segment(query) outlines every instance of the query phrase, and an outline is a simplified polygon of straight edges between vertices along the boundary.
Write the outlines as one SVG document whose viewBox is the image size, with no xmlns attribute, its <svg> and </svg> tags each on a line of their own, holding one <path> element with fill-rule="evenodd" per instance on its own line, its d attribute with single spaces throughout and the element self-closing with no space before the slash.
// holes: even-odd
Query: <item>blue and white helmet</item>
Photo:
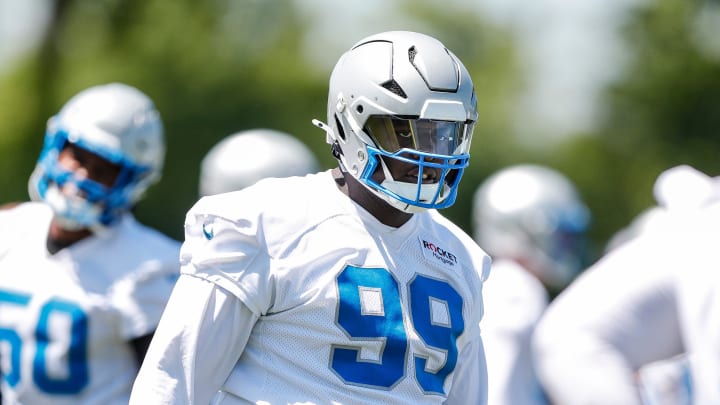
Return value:
<svg viewBox="0 0 720 405">
<path fill-rule="evenodd" d="M 119 83 L 112 83 L 89 88 L 74 96 L 66 103 L 58 114 L 49 119 L 43 148 L 29 182 L 29 190 L 32 200 L 47 202 L 67 229 L 90 228 L 109 225 L 138 202 L 143 196 L 148 187 L 160 179 L 164 161 L 165 151 L 163 124 L 154 104 L 149 97 L 134 87 Z M 120 166 L 120 173 L 114 185 L 107 187 L 87 178 L 81 178 L 58 164 L 58 156 L 67 143 L 71 143 Z M 74 189 L 75 193 L 68 194 L 67 189 Z"/>
<path fill-rule="evenodd" d="M 305 175 L 316 171 L 319 166 L 314 154 L 305 144 L 292 135 L 272 129 L 259 128 L 236 132 L 223 139 L 211 148 L 202 160 L 200 171 L 199 194 L 204 196 L 240 190 L 251 185 L 264 178 L 273 177 L 285 177 Z"/>
<path fill-rule="evenodd" d="M 315 120 L 314 123 L 324 129 L 342 168 L 348 172 L 370 190 L 396 208 L 405 212 L 417 212 L 427 209 L 448 207 L 455 202 L 458 186 L 464 170 L 468 166 L 470 145 L 473 129 L 478 116 L 476 97 L 470 75 L 460 60 L 439 41 L 427 35 L 405 31 L 390 31 L 370 36 L 358 42 L 339 59 L 330 77 L 327 113 L 327 125 Z M 394 180 L 382 158 L 400 160 L 417 165 L 419 170 L 418 180 L 415 184 Z M 442 172 L 437 182 L 423 184 L 422 178 L 423 168 L 436 167 Z M 385 179 L 379 183 L 371 177 L 379 165 L 383 171 Z"/>
<path fill-rule="evenodd" d="M 555 291 L 561 290 L 588 264 L 587 237 L 591 218 L 589 210 L 581 198 L 575 186 L 567 176 L 549 167 L 530 164 L 522 164 L 505 168 L 488 177 L 476 190 L 473 202 L 473 227 L 475 241 L 494 258 L 516 260 L 532 273 L 549 289 Z"/>
</svg>

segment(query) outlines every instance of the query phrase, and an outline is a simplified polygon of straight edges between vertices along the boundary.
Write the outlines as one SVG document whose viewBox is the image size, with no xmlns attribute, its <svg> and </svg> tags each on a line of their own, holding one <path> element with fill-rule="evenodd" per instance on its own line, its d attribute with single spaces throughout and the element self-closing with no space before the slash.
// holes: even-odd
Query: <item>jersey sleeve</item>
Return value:
<svg viewBox="0 0 720 405">
<path fill-rule="evenodd" d="M 88 239 L 87 244 L 79 246 L 77 250 L 64 251 L 59 253 L 71 255 L 71 260 L 85 273 L 101 274 L 102 278 L 103 305 L 108 305 L 116 325 L 114 331 L 127 341 L 150 334 L 155 330 L 179 274 L 179 257 L 180 243 L 156 230 L 139 223 L 132 214 L 125 214 L 117 225 L 101 235 Z"/>
<path fill-rule="evenodd" d="M 548 304 L 548 297 L 544 286 L 533 276 L 514 262 L 505 260 L 500 260 L 493 263 L 492 275 L 485 283 L 483 289 L 483 299 L 486 310 L 484 317 L 480 325 L 487 358 L 489 381 L 488 403 L 501 404 L 540 404 L 545 402 L 539 382 L 535 374 L 530 343 L 533 331 Z"/>
<path fill-rule="evenodd" d="M 37 226 L 47 226 L 45 221 L 49 222 L 51 216 L 50 209 L 38 203 L 24 203 L 10 207 L 0 209 L 0 257 L 13 247 L 16 241 L 22 240 L 25 235 Z"/>
<path fill-rule="evenodd" d="M 672 272 L 667 270 L 671 267 L 659 253 L 668 248 L 641 238 L 618 248 L 585 272 L 551 303 L 536 329 L 533 343 L 538 375 L 551 400 L 558 403 L 593 403 L 638 404 L 640 399 L 636 378 L 636 371 L 644 364 L 680 353 L 683 349 L 677 321 Z"/>
<path fill-rule="evenodd" d="M 486 365 L 485 353 L 482 342 L 478 333 L 477 337 L 472 339 L 463 349 L 459 354 L 457 358 L 465 360 L 459 362 L 454 374 L 452 388 L 448 395 L 445 404 L 450 405 L 472 404 L 483 405 L 487 405 L 488 385 L 488 377 Z"/>
<path fill-rule="evenodd" d="M 231 219 L 226 216 L 211 214 L 212 206 L 205 197 L 187 213 L 185 225 L 185 240 L 182 246 L 180 255 L 181 273 L 191 275 L 211 282 L 227 291 L 242 301 L 257 315 L 265 314 L 271 305 L 272 287 L 270 269 L 270 258 L 259 234 L 259 215 L 248 215 L 241 219 Z"/>
<path fill-rule="evenodd" d="M 189 275 L 181 275 L 176 285 L 135 382 L 130 401 L 131 405 L 162 404 L 207 404 L 215 396 L 242 353 L 254 324 L 258 318 L 236 297 L 211 282 Z"/>
<path fill-rule="evenodd" d="M 178 275 L 179 265 L 175 264 L 166 271 L 158 271 L 148 274 L 128 278 L 120 282 L 113 288 L 112 297 L 113 303 L 121 314 L 121 334 L 125 339 L 129 340 L 152 333 L 155 329 L 165 308 L 166 303 L 171 293 Z"/>
</svg>

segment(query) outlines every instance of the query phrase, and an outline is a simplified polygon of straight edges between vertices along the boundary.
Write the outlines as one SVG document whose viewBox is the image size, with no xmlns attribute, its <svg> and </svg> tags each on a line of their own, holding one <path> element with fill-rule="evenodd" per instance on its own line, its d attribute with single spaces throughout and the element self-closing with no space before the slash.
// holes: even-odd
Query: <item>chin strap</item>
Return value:
<svg viewBox="0 0 720 405">
<path fill-rule="evenodd" d="M 326 142 L 331 145 L 331 152 L 334 157 L 339 161 L 340 161 L 343 154 L 342 150 L 339 144 L 333 135 L 333 131 L 331 127 L 325 123 L 317 119 L 313 119 L 312 124 L 321 129 L 326 133 Z"/>
<path fill-rule="evenodd" d="M 332 154 L 337 160 L 341 160 L 342 151 L 338 142 L 334 142 L 331 146 L 331 150 Z"/>
</svg>

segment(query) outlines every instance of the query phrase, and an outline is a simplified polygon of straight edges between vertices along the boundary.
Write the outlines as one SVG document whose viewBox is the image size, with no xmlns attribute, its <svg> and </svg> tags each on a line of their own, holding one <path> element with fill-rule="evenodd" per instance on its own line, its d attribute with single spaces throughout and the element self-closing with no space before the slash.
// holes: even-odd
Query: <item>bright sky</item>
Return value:
<svg viewBox="0 0 720 405">
<path fill-rule="evenodd" d="M 395 29 L 415 25 L 409 18 L 398 10 L 396 3 L 384 0 L 343 1 L 325 0 L 294 0 L 299 6 L 305 18 L 314 22 L 310 27 L 305 39 L 306 47 L 306 53 L 322 67 L 330 71 L 339 55 L 359 40 L 374 33 Z M 319 48 L 318 44 L 326 44 Z"/>
<path fill-rule="evenodd" d="M 547 136 L 559 136 L 591 128 L 601 113 L 598 95 L 602 88 L 618 76 L 628 56 L 628 52 L 619 36 L 618 29 L 626 20 L 626 15 L 631 8 L 648 0 L 481 0 L 476 3 L 486 14 L 499 23 L 512 28 L 518 40 L 525 65 L 529 67 L 529 88 L 516 109 L 518 132 L 532 138 L 539 132 Z"/>
<path fill-rule="evenodd" d="M 0 0 L 0 74 L 9 62 L 33 45 L 39 39 L 46 24 L 48 16 L 48 8 L 49 0 Z"/>
<path fill-rule="evenodd" d="M 599 114 L 597 95 L 602 87 L 617 76 L 627 55 L 616 31 L 629 7 L 647 0 L 445 0 L 449 6 L 456 5 L 478 9 L 497 23 L 511 28 L 517 37 L 523 59 L 530 72 L 529 87 L 517 106 L 516 120 L 518 132 L 533 139 L 557 136 L 590 128 Z M 408 18 L 393 8 L 393 3 L 382 0 L 345 1 L 329 0 L 293 0 L 303 7 L 305 17 L 314 23 L 306 39 L 311 56 L 322 65 L 331 65 L 339 53 L 356 40 L 374 32 L 388 29 L 389 24 L 408 27 Z M 50 0 L 0 0 L 0 74 L 8 62 L 28 48 L 38 39 L 47 20 Z M 317 43 L 328 43 L 323 49 L 318 48 Z M 378 10 L 382 10 L 382 18 L 378 18 Z"/>
</svg>

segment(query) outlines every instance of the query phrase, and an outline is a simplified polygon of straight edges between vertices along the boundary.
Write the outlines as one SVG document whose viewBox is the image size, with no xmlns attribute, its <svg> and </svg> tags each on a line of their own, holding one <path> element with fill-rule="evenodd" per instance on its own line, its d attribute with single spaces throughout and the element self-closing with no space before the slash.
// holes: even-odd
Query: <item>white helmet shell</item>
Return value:
<svg viewBox="0 0 720 405">
<path fill-rule="evenodd" d="M 68 223 L 80 221 L 79 226 L 91 226 L 97 221 L 106 226 L 142 198 L 148 187 L 160 179 L 165 157 L 165 148 L 163 124 L 152 100 L 140 90 L 122 83 L 112 83 L 92 87 L 82 91 L 70 99 L 56 116 L 52 117 L 48 122 L 43 150 L 29 182 L 29 189 L 32 199 L 45 200 L 49 188 L 60 186 L 67 181 L 75 182 L 79 190 L 86 188 L 85 195 L 74 196 L 71 204 L 61 204 L 57 207 L 75 206 L 76 210 L 84 210 L 78 199 L 87 199 L 88 189 L 97 190 L 97 185 L 87 185 L 91 180 L 74 179 L 62 170 L 57 163 L 58 154 L 67 143 L 72 143 L 122 167 L 117 184 L 103 192 L 103 196 L 96 195 L 93 201 L 89 201 L 88 212 L 97 212 L 97 206 L 103 206 L 99 219 L 96 214 L 62 212 L 62 207 L 56 213 L 59 217 L 68 216 Z"/>
<path fill-rule="evenodd" d="M 405 31 L 390 31 L 367 37 L 356 44 L 339 59 L 330 77 L 327 111 L 327 125 L 320 125 L 327 132 L 327 142 L 332 145 L 342 167 L 374 193 L 399 209 L 410 213 L 429 208 L 444 208 L 454 203 L 458 182 L 467 163 L 473 126 L 478 116 L 476 99 L 472 81 L 467 70 L 457 57 L 436 39 L 420 33 Z M 452 150 L 441 153 L 432 151 L 426 157 L 443 161 L 443 187 L 433 184 L 413 183 L 411 189 L 390 179 L 387 183 L 373 184 L 370 178 L 377 167 L 385 165 L 379 157 L 394 158 L 399 151 L 387 150 L 367 131 L 366 124 L 371 117 L 397 117 L 412 120 L 426 120 L 457 124 L 456 144 Z M 433 196 L 432 202 L 420 197 L 425 195 Z M 415 150 L 405 148 L 402 152 L 414 154 Z M 416 163 L 421 166 L 421 160 Z"/>
<path fill-rule="evenodd" d="M 81 92 L 68 101 L 55 118 L 51 119 L 52 124 L 64 129 L 68 134 L 71 143 L 80 140 L 100 151 L 106 151 L 111 154 L 117 153 L 134 164 L 151 168 L 143 183 L 157 182 L 161 176 L 165 154 L 165 147 L 162 122 L 152 100 L 138 89 L 121 83 L 112 83 L 105 85 L 92 87 Z"/>
<path fill-rule="evenodd" d="M 562 289 L 582 270 L 586 259 L 586 233 L 590 220 L 590 214 L 572 182 L 562 173 L 544 166 L 525 164 L 505 168 L 487 178 L 478 188 L 474 196 L 473 207 L 473 217 L 474 237 L 478 244 L 493 257 L 517 260 L 536 275 L 544 285 L 553 290 Z"/>
<path fill-rule="evenodd" d="M 253 129 L 235 133 L 225 138 L 212 147 L 202 160 L 200 174 L 199 192 L 201 196 L 223 193 L 242 189 L 251 185 L 264 178 L 299 176 L 317 171 L 319 165 L 314 155 L 306 145 L 292 135 L 272 129 Z"/>
</svg>

